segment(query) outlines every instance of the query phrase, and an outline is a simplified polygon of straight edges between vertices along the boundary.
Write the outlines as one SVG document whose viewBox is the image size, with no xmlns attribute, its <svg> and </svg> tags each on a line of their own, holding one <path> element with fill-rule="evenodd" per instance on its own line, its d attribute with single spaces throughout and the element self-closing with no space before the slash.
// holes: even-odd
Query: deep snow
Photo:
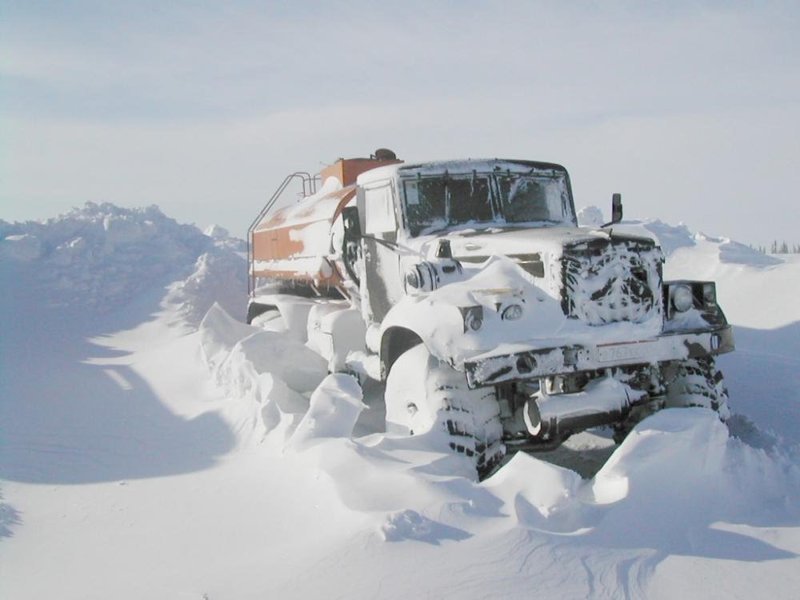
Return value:
<svg viewBox="0 0 800 600">
<path fill-rule="evenodd" d="M 461 459 L 381 433 L 380 388 L 359 388 L 349 376 L 326 375 L 326 364 L 273 321 L 258 329 L 242 324 L 245 268 L 239 242 L 218 231 L 177 224 L 156 209 L 128 210 L 105 204 L 88 206 L 43 223 L 0 224 L 0 319 L 0 598 L 269 598 L 274 597 L 427 598 L 630 597 L 793 598 L 800 587 L 800 313 L 800 260 L 760 255 L 737 243 L 649 220 L 624 226 L 658 236 L 668 254 L 666 276 L 716 279 L 721 304 L 736 327 L 737 351 L 720 359 L 731 393 L 731 431 L 703 409 L 666 410 L 640 424 L 591 479 L 532 456 L 518 454 L 487 482 L 475 483 Z M 582 437 L 573 446 L 594 443 Z"/>
</svg>

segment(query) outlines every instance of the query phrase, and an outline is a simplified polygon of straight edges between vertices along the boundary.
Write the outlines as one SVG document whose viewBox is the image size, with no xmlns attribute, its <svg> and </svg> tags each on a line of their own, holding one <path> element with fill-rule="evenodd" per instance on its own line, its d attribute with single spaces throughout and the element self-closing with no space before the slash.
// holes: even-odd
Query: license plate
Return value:
<svg viewBox="0 0 800 600">
<path fill-rule="evenodd" d="M 600 362 L 628 362 L 647 358 L 651 351 L 653 342 L 633 342 L 629 343 L 611 344 L 598 346 L 597 351 L 597 360 Z"/>
</svg>

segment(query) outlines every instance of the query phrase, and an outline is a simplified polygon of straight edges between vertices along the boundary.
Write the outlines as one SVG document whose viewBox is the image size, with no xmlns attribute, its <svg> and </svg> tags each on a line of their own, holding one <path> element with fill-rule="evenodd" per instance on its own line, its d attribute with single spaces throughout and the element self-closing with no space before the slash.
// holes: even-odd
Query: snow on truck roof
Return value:
<svg viewBox="0 0 800 600">
<path fill-rule="evenodd" d="M 453 174 L 466 174 L 474 171 L 487 172 L 498 170 L 519 173 L 527 173 L 532 170 L 559 171 L 566 173 L 566 167 L 553 163 L 513 159 L 464 159 L 460 160 L 434 161 L 418 163 L 400 163 L 372 169 L 359 175 L 357 180 L 359 184 L 367 184 L 408 172 L 424 175 L 432 175 L 447 172 Z"/>
</svg>

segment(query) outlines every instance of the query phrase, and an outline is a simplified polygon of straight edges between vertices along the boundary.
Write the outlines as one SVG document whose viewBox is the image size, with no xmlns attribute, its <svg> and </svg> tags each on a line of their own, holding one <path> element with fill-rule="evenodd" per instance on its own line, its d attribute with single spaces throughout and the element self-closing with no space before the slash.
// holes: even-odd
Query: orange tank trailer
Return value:
<svg viewBox="0 0 800 600">
<path fill-rule="evenodd" d="M 321 190 L 302 199 L 297 203 L 270 211 L 252 231 L 251 236 L 252 257 L 251 276 L 310 286 L 315 289 L 339 288 L 342 282 L 342 275 L 337 267 L 327 258 L 334 249 L 330 248 L 332 227 L 344 209 L 354 198 L 356 191 L 355 181 L 358 175 L 373 168 L 401 162 L 393 158 L 371 158 L 341 159 L 321 171 L 320 178 L 323 183 Z M 342 183 L 342 188 L 333 188 L 325 194 L 325 183 L 332 176 Z"/>
</svg>

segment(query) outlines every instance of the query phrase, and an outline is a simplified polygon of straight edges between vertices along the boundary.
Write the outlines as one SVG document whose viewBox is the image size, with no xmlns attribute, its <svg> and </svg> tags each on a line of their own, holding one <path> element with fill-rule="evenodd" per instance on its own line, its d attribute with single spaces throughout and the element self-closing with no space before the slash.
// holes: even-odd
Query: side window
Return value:
<svg viewBox="0 0 800 600">
<path fill-rule="evenodd" d="M 397 227 L 391 183 L 387 183 L 364 189 L 365 231 L 366 234 L 371 235 L 389 232 L 395 232 Z"/>
</svg>

